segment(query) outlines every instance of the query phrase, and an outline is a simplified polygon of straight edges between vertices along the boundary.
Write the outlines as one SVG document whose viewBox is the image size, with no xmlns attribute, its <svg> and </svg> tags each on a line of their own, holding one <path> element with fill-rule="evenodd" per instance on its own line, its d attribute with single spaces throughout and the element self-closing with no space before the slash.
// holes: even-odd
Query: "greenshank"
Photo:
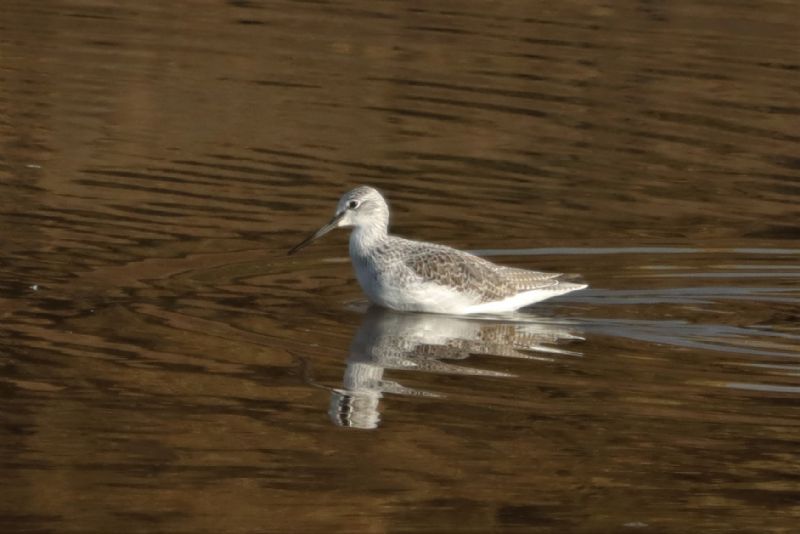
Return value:
<svg viewBox="0 0 800 534">
<path fill-rule="evenodd" d="M 340 199 L 333 219 L 289 251 L 291 255 L 335 228 L 346 227 L 353 228 L 350 238 L 349 251 L 358 282 L 372 303 L 395 310 L 453 314 L 498 313 L 508 312 L 559 295 L 585 288 L 586 284 L 569 281 L 562 273 L 547 273 L 497 265 L 475 255 L 442 245 L 410 240 L 388 234 L 389 210 L 387 203 L 377 190 L 368 186 L 360 186 L 344 194 Z"/>
</svg>

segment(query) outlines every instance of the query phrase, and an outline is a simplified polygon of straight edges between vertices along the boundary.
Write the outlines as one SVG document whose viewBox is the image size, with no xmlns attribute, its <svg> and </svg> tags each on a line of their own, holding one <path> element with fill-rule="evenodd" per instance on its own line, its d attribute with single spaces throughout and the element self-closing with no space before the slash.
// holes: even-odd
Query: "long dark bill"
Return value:
<svg viewBox="0 0 800 534">
<path fill-rule="evenodd" d="M 292 255 L 312 242 L 326 234 L 337 227 L 339 220 L 345 215 L 346 211 L 342 211 L 341 213 L 334 216 L 332 220 L 301 242 L 288 251 L 288 255 Z"/>
</svg>

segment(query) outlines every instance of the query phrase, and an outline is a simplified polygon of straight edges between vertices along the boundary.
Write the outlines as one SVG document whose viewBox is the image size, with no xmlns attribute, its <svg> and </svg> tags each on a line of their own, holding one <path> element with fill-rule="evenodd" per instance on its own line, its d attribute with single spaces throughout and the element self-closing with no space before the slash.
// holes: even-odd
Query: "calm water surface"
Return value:
<svg viewBox="0 0 800 534">
<path fill-rule="evenodd" d="M 796 2 L 365 2 L 144 2 L 7 0 L 0 7 L 0 244 L 0 529 L 4 532 L 796 532 L 800 519 L 800 25 Z M 339 194 L 360 182 L 382 188 L 391 203 L 396 233 L 466 248 L 513 266 L 583 274 L 592 287 L 505 317 L 451 317 L 395 313 L 367 307 L 346 257 L 346 234 L 340 231 L 291 258 L 284 251 L 330 217 Z"/>
</svg>

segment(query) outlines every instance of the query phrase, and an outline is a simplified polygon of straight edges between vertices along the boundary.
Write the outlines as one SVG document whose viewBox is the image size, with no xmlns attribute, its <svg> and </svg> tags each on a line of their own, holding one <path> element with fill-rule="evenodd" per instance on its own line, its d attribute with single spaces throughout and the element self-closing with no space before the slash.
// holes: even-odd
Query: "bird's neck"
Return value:
<svg viewBox="0 0 800 534">
<path fill-rule="evenodd" d="M 368 255 L 370 251 L 379 245 L 387 236 L 388 229 L 386 225 L 371 225 L 369 226 L 358 226 L 353 229 L 350 238 L 350 251 L 351 255 L 363 256 Z"/>
</svg>

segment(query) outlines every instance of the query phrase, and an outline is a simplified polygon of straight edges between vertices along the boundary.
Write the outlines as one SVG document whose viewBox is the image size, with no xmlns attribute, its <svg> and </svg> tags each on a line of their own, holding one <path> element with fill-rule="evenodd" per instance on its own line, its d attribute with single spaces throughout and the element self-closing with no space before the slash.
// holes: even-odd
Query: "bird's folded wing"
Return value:
<svg viewBox="0 0 800 534">
<path fill-rule="evenodd" d="M 449 287 L 461 292 L 476 295 L 484 302 L 501 300 L 525 291 L 554 287 L 558 285 L 558 273 L 545 273 L 496 265 L 479 257 L 447 247 L 437 247 L 413 252 L 404 257 L 403 262 L 410 270 L 425 281 Z"/>
</svg>

